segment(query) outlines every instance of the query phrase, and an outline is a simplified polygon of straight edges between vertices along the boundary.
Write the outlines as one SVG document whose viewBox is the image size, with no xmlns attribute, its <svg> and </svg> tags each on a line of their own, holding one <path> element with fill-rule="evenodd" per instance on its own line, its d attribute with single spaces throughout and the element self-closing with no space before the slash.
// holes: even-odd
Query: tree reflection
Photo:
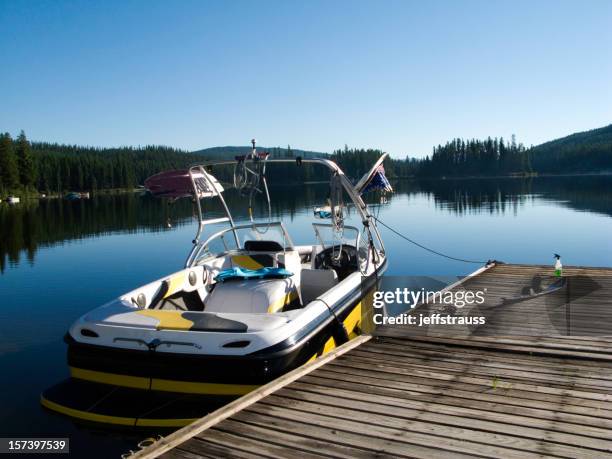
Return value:
<svg viewBox="0 0 612 459">
<path fill-rule="evenodd" d="M 127 193 L 114 195 L 101 195 L 88 200 L 70 201 L 59 199 L 25 200 L 16 205 L 0 204 L 0 273 L 5 270 L 7 264 L 17 264 L 25 258 L 30 264 L 34 263 L 36 251 L 40 248 L 78 239 L 121 233 L 154 232 L 167 230 L 169 220 L 174 227 L 194 223 L 194 211 L 189 200 L 182 200 L 173 204 L 144 195 Z M 397 192 L 381 204 L 380 195 L 366 195 L 366 201 L 374 207 L 392 205 L 394 197 L 424 195 L 434 200 L 436 207 L 458 215 L 487 213 L 494 214 L 518 213 L 525 204 L 535 200 L 543 200 L 580 211 L 599 213 L 612 216 L 612 176 L 577 176 L 522 179 L 406 180 L 392 184 Z M 309 212 L 312 207 L 324 203 L 328 193 L 328 185 L 324 183 L 307 186 L 277 186 L 271 188 L 272 211 L 275 218 L 293 218 L 297 213 Z M 225 196 L 236 220 L 243 221 L 248 219 L 246 198 L 229 189 Z M 205 212 L 212 217 L 222 212 L 216 200 L 206 200 Z M 258 215 L 267 214 L 262 200 L 258 199 L 255 210 Z"/>
</svg>

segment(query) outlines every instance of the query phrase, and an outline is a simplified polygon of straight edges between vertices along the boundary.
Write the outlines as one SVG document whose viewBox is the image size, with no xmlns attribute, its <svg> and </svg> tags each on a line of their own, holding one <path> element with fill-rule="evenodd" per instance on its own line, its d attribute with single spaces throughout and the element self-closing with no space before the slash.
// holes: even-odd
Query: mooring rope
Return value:
<svg viewBox="0 0 612 459">
<path fill-rule="evenodd" d="M 467 263 L 480 264 L 489 264 L 493 261 L 489 260 L 485 261 L 475 260 L 470 260 L 454 257 L 437 251 L 423 245 L 411 239 L 392 228 L 383 222 L 375 216 L 370 216 L 375 220 L 390 231 L 405 240 L 425 250 L 442 257 L 453 260 Z"/>
</svg>

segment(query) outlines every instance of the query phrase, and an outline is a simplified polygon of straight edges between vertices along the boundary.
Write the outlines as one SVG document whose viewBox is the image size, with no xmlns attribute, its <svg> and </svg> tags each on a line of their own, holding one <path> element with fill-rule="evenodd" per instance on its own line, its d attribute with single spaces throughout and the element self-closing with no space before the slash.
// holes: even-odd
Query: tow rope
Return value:
<svg viewBox="0 0 612 459">
<path fill-rule="evenodd" d="M 442 257 L 449 259 L 466 263 L 478 264 L 482 264 L 487 265 L 496 261 L 494 260 L 489 260 L 485 261 L 477 260 L 471 260 L 454 257 L 437 251 L 423 245 L 413 240 L 402 234 L 385 223 L 375 216 L 370 216 L 375 220 L 383 226 L 401 238 L 415 245 L 420 248 Z"/>
</svg>

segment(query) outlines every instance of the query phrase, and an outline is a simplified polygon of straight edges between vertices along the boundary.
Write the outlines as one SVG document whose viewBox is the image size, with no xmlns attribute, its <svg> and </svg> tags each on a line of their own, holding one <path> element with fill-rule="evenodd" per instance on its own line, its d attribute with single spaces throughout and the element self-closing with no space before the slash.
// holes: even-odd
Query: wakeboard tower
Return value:
<svg viewBox="0 0 612 459">
<path fill-rule="evenodd" d="M 198 220 L 197 231 L 183 269 L 133 290 L 79 318 L 65 336 L 70 377 L 45 391 L 40 398 L 44 407 L 82 421 L 137 427 L 173 427 L 187 424 L 211 410 L 323 354 L 365 331 L 369 325 L 361 300 L 376 286 L 387 265 L 385 249 L 375 222 L 360 194 L 370 184 L 390 190 L 380 159 L 355 188 L 337 164 L 326 158 L 274 159 L 257 151 L 254 139 L 251 153 L 231 160 L 209 161 L 182 171 L 164 171 L 146 180 L 145 187 L 155 196 L 172 199 L 189 198 L 193 200 Z M 295 245 L 282 221 L 273 221 L 265 169 L 278 163 L 309 164 L 327 169 L 330 174 L 329 212 L 312 223 L 312 240 L 304 245 Z M 239 224 L 235 222 L 224 198 L 224 186 L 212 175 L 215 169 L 233 167 L 233 184 L 249 201 L 249 221 Z M 254 197 L 263 195 L 268 205 L 268 219 L 264 222 L 254 220 L 252 211 Z M 345 196 L 357 211 L 361 224 L 359 228 L 345 224 Z M 205 216 L 203 201 L 218 199 L 222 216 Z"/>
</svg>

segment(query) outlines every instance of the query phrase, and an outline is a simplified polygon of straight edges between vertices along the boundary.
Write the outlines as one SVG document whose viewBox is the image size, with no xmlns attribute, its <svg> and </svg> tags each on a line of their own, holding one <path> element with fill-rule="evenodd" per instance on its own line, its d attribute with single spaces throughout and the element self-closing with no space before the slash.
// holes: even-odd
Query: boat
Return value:
<svg viewBox="0 0 612 459">
<path fill-rule="evenodd" d="M 15 196 L 8 196 L 7 199 L 7 203 L 12 204 L 20 203 L 20 198 Z"/>
<path fill-rule="evenodd" d="M 88 192 L 70 192 L 65 195 L 65 199 L 70 201 L 74 201 L 84 199 L 89 199 L 90 197 L 90 193 Z"/>
<path fill-rule="evenodd" d="M 185 170 L 162 172 L 146 180 L 145 186 L 151 195 L 172 200 L 186 198 L 193 201 L 199 223 L 190 252 L 182 269 L 128 292 L 79 318 L 65 336 L 70 377 L 42 393 L 41 402 L 44 407 L 81 421 L 137 427 L 173 427 L 187 424 L 214 408 L 226 403 L 312 360 L 362 333 L 370 324 L 364 300 L 376 287 L 387 266 L 387 256 L 376 223 L 362 197 L 337 164 L 328 159 L 275 159 L 257 151 L 254 140 L 251 153 L 231 160 L 209 161 Z M 329 220 L 312 222 L 312 238 L 306 244 L 296 245 L 283 222 L 272 219 L 265 170 L 279 163 L 310 164 L 328 171 L 330 178 Z M 233 168 L 233 187 L 249 198 L 249 210 L 253 207 L 253 199 L 262 196 L 268 201 L 268 221 L 255 220 L 250 210 L 248 222 L 236 223 L 224 198 L 225 188 L 212 171 Z M 359 215 L 360 227 L 345 224 L 344 195 Z M 205 200 L 216 200 L 221 213 L 209 216 L 203 210 Z"/>
<path fill-rule="evenodd" d="M 80 193 L 76 192 L 70 192 L 65 195 L 65 199 L 70 201 L 74 201 L 82 199 Z"/>
</svg>

